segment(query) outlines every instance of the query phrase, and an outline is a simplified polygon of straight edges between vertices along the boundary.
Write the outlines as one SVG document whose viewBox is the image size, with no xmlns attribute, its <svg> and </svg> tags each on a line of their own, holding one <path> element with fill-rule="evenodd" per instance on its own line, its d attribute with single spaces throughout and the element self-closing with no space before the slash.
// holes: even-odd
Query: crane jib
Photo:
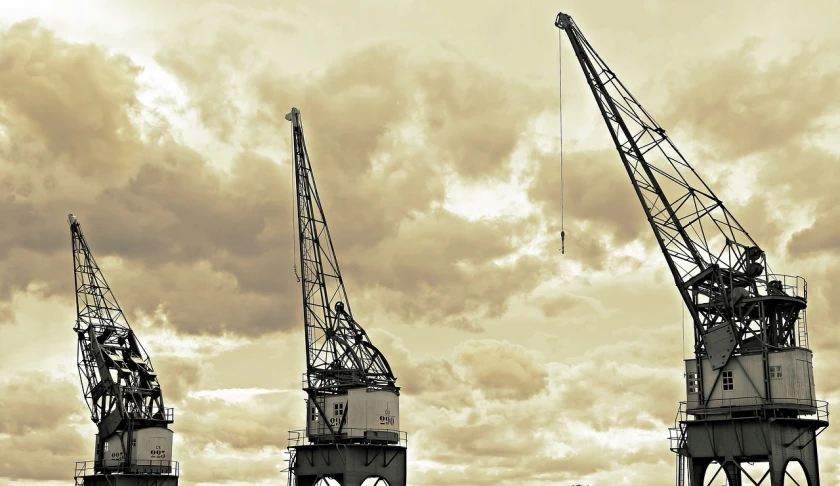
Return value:
<svg viewBox="0 0 840 486">
<path fill-rule="evenodd" d="M 795 345 L 795 328 L 800 325 L 800 311 L 804 309 L 804 295 L 796 295 L 798 278 L 774 274 L 767 267 L 765 254 L 678 150 L 665 131 L 641 105 L 592 47 L 569 15 L 560 12 L 554 23 L 567 37 L 650 226 L 691 318 L 698 341 L 697 356 L 710 359 L 713 371 L 722 368 L 744 345 L 757 342 Z M 781 327 L 768 324 L 766 315 L 760 316 L 747 305 L 757 299 L 783 296 L 795 296 L 802 304 L 784 310 L 774 319 L 784 323 Z"/>
</svg>

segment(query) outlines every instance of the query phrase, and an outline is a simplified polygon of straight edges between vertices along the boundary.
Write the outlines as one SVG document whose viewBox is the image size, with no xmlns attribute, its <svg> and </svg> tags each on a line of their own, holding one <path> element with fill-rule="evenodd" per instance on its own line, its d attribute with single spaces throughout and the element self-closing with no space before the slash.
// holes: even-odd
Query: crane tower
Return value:
<svg viewBox="0 0 840 486">
<path fill-rule="evenodd" d="M 178 463 L 172 460 L 173 431 L 167 427 L 173 422 L 173 408 L 165 408 L 160 385 L 150 359 L 130 326 L 95 261 L 76 217 L 70 213 L 68 219 L 71 233 L 76 295 L 77 318 L 74 329 L 78 338 L 78 368 L 84 397 L 91 413 L 91 418 L 98 428 L 95 441 L 94 460 L 76 463 L 75 484 L 81 486 L 177 486 L 179 473 Z"/>
<path fill-rule="evenodd" d="M 289 438 L 289 484 L 300 486 L 326 485 L 329 478 L 344 486 L 359 486 L 366 480 L 374 478 L 377 485 L 406 486 L 406 434 L 399 430 L 399 388 L 388 361 L 372 343 L 365 332 L 353 316 L 320 200 L 304 138 L 300 110 L 293 108 L 286 118 L 292 125 L 300 266 L 307 368 L 303 378 L 303 389 L 306 393 L 306 430 L 291 431 Z"/>
<path fill-rule="evenodd" d="M 708 467 L 716 461 L 731 486 L 741 486 L 745 476 L 754 484 L 782 485 L 789 462 L 800 462 L 810 486 L 820 485 L 816 437 L 827 427 L 827 403 L 816 399 L 806 322 L 807 284 L 802 277 L 772 273 L 764 252 L 685 159 L 663 129 L 639 103 L 590 45 L 570 16 L 560 12 L 554 21 L 561 34 L 565 32 L 676 284 L 693 325 L 694 358 L 685 360 L 686 400 L 680 404 L 675 426 L 671 431 L 671 450 L 677 454 L 677 485 L 685 484 L 687 472 L 690 486 L 702 486 Z M 767 463 L 765 475 L 753 479 L 742 467 L 744 463 Z"/>
</svg>

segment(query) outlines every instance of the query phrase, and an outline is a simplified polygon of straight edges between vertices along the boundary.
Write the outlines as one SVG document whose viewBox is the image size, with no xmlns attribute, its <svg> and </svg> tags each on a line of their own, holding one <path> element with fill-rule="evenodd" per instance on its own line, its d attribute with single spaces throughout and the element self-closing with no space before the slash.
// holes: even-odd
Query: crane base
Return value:
<svg viewBox="0 0 840 486">
<path fill-rule="evenodd" d="M 76 486 L 178 486 L 178 476 L 168 476 L 144 474 L 139 474 L 135 475 L 129 474 L 99 474 L 95 475 L 84 476 L 76 478 Z"/>
<path fill-rule="evenodd" d="M 685 428 L 684 447 L 676 451 L 686 458 L 690 486 L 702 486 L 706 470 L 712 462 L 720 463 L 729 485 L 743 486 L 741 463 L 768 463 L 768 471 L 756 484 L 772 486 L 780 486 L 784 484 L 785 470 L 790 462 L 799 462 L 807 478 L 807 486 L 820 486 L 816 436 L 819 430 L 828 425 L 824 421 L 792 418 L 788 419 L 737 418 L 729 420 L 696 420 L 681 422 Z"/>
<path fill-rule="evenodd" d="M 407 455 L 405 447 L 393 445 L 353 444 L 310 444 L 290 447 L 292 458 L 289 475 L 295 486 L 315 486 L 321 479 L 330 478 L 336 481 L 342 486 L 361 486 L 366 479 L 376 477 L 384 479 L 388 486 L 406 486 Z"/>
</svg>

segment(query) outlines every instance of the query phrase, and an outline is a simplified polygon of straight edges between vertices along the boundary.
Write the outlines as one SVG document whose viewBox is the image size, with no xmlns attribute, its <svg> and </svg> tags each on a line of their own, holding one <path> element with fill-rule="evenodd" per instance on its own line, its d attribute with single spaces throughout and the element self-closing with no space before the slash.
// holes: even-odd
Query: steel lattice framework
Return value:
<svg viewBox="0 0 840 486">
<path fill-rule="evenodd" d="M 772 485 L 781 485 L 788 461 L 799 461 L 809 478 L 808 485 L 819 486 L 817 437 L 827 426 L 827 403 L 815 400 L 805 317 L 808 284 L 800 277 L 771 273 L 762 250 L 686 160 L 661 127 L 639 103 L 587 41 L 570 16 L 560 13 L 554 24 L 567 35 L 571 45 L 693 323 L 695 360 L 686 360 L 687 401 L 682 403 L 671 433 L 672 451 L 677 453 L 677 484 L 684 485 L 686 471 L 692 486 L 703 484 L 703 474 L 713 461 L 718 461 L 731 485 L 742 485 L 742 463 L 767 462 L 769 471 L 755 485 L 769 477 Z M 744 383 L 735 388 L 735 372 Z M 787 372 L 781 373 L 783 360 L 787 360 Z"/>
<path fill-rule="evenodd" d="M 299 109 L 294 108 L 286 117 L 292 124 L 299 246 L 303 308 L 307 358 L 307 391 L 310 396 L 338 393 L 342 389 L 361 387 L 399 391 L 390 366 L 380 351 L 373 345 L 365 332 L 353 317 L 348 298 L 318 193 L 305 141 Z"/>
<path fill-rule="evenodd" d="M 91 420 L 100 427 L 100 435 L 104 437 L 125 426 L 127 421 L 171 422 L 171 411 L 165 410 L 162 392 L 151 361 L 126 319 L 92 254 L 83 234 L 80 224 L 72 214 L 68 217 L 71 231 L 76 295 L 77 318 L 74 330 L 78 336 L 78 367 L 84 396 L 91 413 Z"/>
<path fill-rule="evenodd" d="M 739 348 L 765 345 L 778 348 L 796 346 L 798 323 L 804 324 L 804 311 L 806 304 L 806 284 L 800 277 L 772 274 L 767 267 L 765 254 L 710 188 L 690 165 L 661 127 L 636 99 L 595 51 L 569 16 L 561 13 L 554 24 L 566 33 L 660 247 L 694 323 L 695 353 L 698 358 L 708 356 L 714 369 L 720 369 Z M 787 297 L 770 306 L 760 298 L 768 295 Z"/>
</svg>

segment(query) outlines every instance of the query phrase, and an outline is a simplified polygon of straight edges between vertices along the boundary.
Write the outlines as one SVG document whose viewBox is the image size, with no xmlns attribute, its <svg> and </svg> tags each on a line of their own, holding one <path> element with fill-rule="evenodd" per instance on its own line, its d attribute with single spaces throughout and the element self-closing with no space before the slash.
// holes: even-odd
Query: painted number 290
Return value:
<svg viewBox="0 0 840 486">
<path fill-rule="evenodd" d="M 379 417 L 380 421 L 380 425 L 387 425 L 394 426 L 395 424 L 395 417 L 391 416 L 381 416 Z"/>
</svg>

